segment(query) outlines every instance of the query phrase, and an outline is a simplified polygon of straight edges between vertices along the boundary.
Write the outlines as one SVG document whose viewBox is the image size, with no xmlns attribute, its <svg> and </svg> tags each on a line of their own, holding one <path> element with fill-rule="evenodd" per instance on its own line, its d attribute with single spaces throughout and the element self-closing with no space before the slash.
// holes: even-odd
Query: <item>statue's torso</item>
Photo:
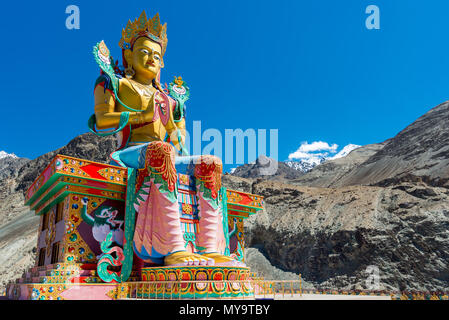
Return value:
<svg viewBox="0 0 449 320">
<path fill-rule="evenodd" d="M 134 109 L 143 110 L 150 109 L 151 116 L 153 117 L 155 110 L 154 96 L 157 91 L 153 86 L 146 86 L 131 80 L 123 78 L 120 82 L 118 94 L 121 101 L 128 106 Z M 134 125 L 129 140 L 129 145 L 134 145 L 153 141 L 164 140 L 166 131 L 164 127 L 161 123 L 160 119 L 154 119 L 152 122 L 139 125 Z M 115 111 L 119 112 L 130 111 L 120 104 L 120 103 L 116 102 Z"/>
</svg>

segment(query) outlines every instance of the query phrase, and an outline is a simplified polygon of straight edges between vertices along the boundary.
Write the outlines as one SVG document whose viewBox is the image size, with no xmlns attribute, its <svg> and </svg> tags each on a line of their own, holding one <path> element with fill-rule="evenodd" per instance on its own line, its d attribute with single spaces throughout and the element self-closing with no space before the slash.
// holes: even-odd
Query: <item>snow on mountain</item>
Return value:
<svg viewBox="0 0 449 320">
<path fill-rule="evenodd" d="M 344 157 L 348 155 L 349 153 L 355 149 L 362 147 L 359 145 L 352 144 L 348 144 L 339 152 L 335 155 L 331 157 L 327 158 L 327 160 L 332 160 Z"/>
<path fill-rule="evenodd" d="M 351 151 L 360 147 L 360 145 L 348 144 L 343 149 L 333 156 L 329 156 L 329 153 L 313 153 L 309 152 L 299 155 L 298 156 L 298 152 L 303 152 L 301 148 L 294 154 L 288 158 L 294 158 L 297 156 L 300 160 L 293 160 L 285 161 L 285 164 L 292 168 L 300 171 L 305 173 L 311 170 L 318 165 L 328 160 L 333 160 L 347 156 Z M 335 152 L 336 148 L 334 144 L 331 148 L 327 144 L 326 149 Z M 313 143 L 311 144 L 307 144 L 308 146 L 313 145 L 318 143 Z M 325 149 L 318 149 L 319 152 Z"/>
<path fill-rule="evenodd" d="M 8 157 L 17 158 L 18 158 L 14 153 L 10 154 L 4 151 L 0 151 L 0 159 Z"/>
<path fill-rule="evenodd" d="M 285 164 L 294 169 L 305 173 L 306 172 L 310 171 L 311 169 L 327 160 L 324 156 L 319 158 L 315 158 L 305 159 L 297 161 L 285 161 Z"/>
</svg>

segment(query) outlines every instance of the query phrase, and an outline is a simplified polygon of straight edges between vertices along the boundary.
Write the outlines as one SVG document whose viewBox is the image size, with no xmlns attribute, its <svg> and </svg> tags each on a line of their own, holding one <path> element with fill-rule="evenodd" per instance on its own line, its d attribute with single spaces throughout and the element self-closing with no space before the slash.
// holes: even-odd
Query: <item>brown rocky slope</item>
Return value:
<svg viewBox="0 0 449 320">
<path fill-rule="evenodd" d="M 248 246 L 256 248 L 278 269 L 295 273 L 301 273 L 303 278 L 315 287 L 350 289 L 369 289 L 367 267 L 372 266 L 379 268 L 379 290 L 447 290 L 449 286 L 449 191 L 445 188 L 430 187 L 422 183 L 416 184 L 405 183 L 389 187 L 365 186 L 351 186 L 333 189 L 297 186 L 259 179 L 255 181 L 229 176 L 225 176 L 226 184 L 241 190 L 265 196 L 265 210 L 261 214 L 251 217 L 246 225 L 246 241 Z M 258 266 L 257 261 L 248 261 L 257 272 Z"/>
</svg>

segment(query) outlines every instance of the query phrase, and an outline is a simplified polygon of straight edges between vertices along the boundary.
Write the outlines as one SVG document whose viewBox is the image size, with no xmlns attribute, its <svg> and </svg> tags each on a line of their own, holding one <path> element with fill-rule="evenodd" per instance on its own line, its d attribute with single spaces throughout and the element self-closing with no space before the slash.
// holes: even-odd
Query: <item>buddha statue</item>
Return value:
<svg viewBox="0 0 449 320">
<path fill-rule="evenodd" d="M 221 186 L 222 163 L 220 159 L 211 155 L 189 156 L 185 146 L 185 102 L 188 98 L 189 90 L 185 83 L 180 77 L 170 84 L 169 89 L 163 89 L 160 83 L 160 73 L 165 64 L 163 59 L 167 45 L 166 24 L 161 25 L 158 14 L 148 20 L 144 11 L 134 22 L 129 21 L 122 33 L 122 38 L 119 43 L 122 50 L 122 70 L 120 70 L 103 41 L 94 48 L 95 57 L 100 66 L 102 73 L 95 83 L 94 95 L 95 99 L 95 113 L 89 123 L 91 130 L 102 135 L 117 134 L 118 150 L 111 155 L 112 163 L 128 168 L 128 176 L 124 250 L 129 259 L 131 247 L 135 255 L 145 262 L 169 266 L 186 265 L 215 265 L 242 266 L 243 264 L 223 254 L 223 223 L 219 221 L 220 207 L 219 194 Z M 194 178 L 199 220 L 195 246 L 200 249 L 193 252 L 186 249 L 180 222 L 180 210 L 177 197 L 178 185 L 177 168 L 184 165 Z M 109 132 L 101 133 L 95 129 L 95 124 L 98 129 L 113 129 Z"/>
</svg>

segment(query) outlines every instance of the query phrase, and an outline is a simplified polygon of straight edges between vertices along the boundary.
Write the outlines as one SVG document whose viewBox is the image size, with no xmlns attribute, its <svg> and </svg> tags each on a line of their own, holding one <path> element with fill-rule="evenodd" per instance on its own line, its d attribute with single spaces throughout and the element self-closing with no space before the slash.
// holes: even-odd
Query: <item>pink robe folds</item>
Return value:
<svg viewBox="0 0 449 320">
<path fill-rule="evenodd" d="M 137 215 L 133 241 L 135 254 L 145 262 L 162 264 L 165 256 L 178 251 L 189 251 L 199 253 L 217 252 L 224 254 L 226 245 L 224 226 L 228 224 L 223 221 L 220 199 L 222 165 L 221 160 L 216 157 L 207 155 L 192 158 L 193 175 L 177 173 L 175 167 L 175 150 L 170 144 L 160 141 L 148 143 L 145 155 L 145 168 L 139 170 L 136 184 L 137 196 L 134 204 Z"/>
</svg>

